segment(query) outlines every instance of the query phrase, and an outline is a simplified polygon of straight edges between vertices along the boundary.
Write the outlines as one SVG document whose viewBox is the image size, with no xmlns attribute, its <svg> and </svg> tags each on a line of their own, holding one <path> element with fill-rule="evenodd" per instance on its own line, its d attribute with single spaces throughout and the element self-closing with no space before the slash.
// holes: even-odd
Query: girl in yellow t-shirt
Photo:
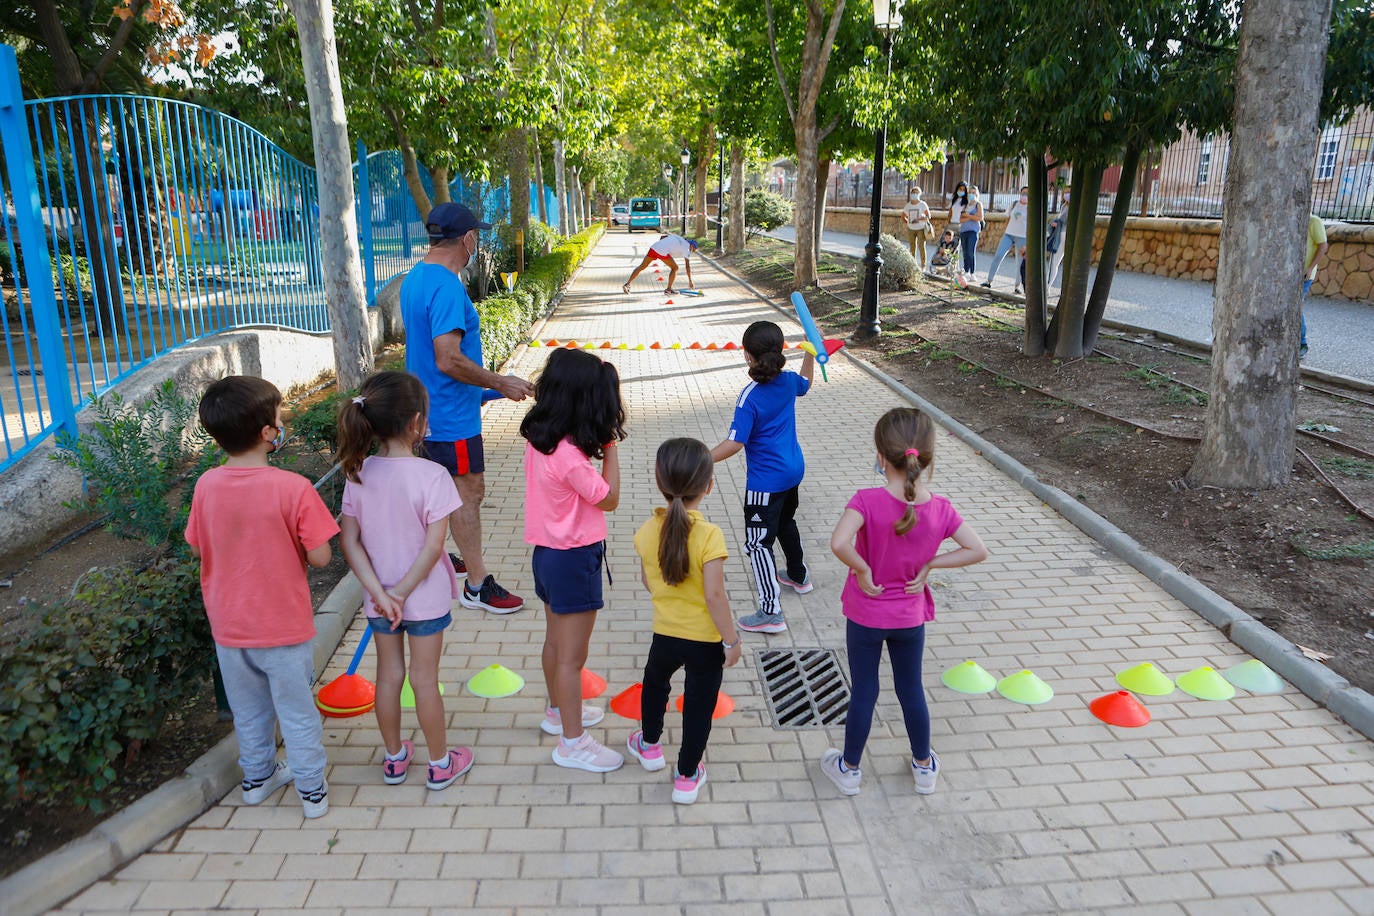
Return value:
<svg viewBox="0 0 1374 916">
<path fill-rule="evenodd" d="M 701 761 L 708 740 L 724 668 L 736 664 L 741 656 L 740 637 L 735 627 L 724 585 L 725 542 L 721 529 L 705 520 L 697 508 L 713 486 L 713 463 L 708 446 L 693 438 L 674 438 L 661 443 L 656 457 L 656 481 L 669 506 L 658 509 L 636 534 L 634 542 L 641 559 L 641 578 L 654 604 L 652 641 L 643 676 L 642 728 L 629 735 L 628 750 L 646 770 L 658 771 L 666 765 L 660 742 L 673 675 L 681 668 L 686 669 L 683 714 L 683 737 L 674 778 L 673 801 L 680 804 L 694 804 L 707 773 Z"/>
</svg>

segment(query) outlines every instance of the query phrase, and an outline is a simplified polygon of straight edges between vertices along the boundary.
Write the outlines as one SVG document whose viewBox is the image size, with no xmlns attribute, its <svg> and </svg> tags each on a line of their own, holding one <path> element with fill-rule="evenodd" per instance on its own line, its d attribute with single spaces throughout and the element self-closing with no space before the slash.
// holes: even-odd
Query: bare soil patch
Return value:
<svg viewBox="0 0 1374 916">
<path fill-rule="evenodd" d="M 1290 482 L 1277 490 L 1247 491 L 1189 487 L 1183 479 L 1195 454 L 1204 419 L 1209 368 L 1206 353 L 1189 351 L 1144 334 L 1105 333 L 1092 356 L 1072 361 L 1022 356 L 1022 314 L 1014 305 L 934 280 L 921 280 L 915 290 L 882 294 L 882 337 L 854 350 L 1018 459 L 1044 481 L 1067 492 L 1139 540 L 1142 545 L 1207 585 L 1294 643 L 1331 656 L 1325 663 L 1354 684 L 1374 693 L 1374 524 L 1338 496 L 1322 474 L 1367 512 L 1374 512 L 1374 463 L 1366 457 L 1374 448 L 1374 394 L 1358 391 L 1323 393 L 1315 383 L 1303 385 L 1298 421 L 1348 449 L 1301 434 L 1298 444 L 1322 472 L 1300 455 Z M 825 256 L 821 289 L 807 299 L 826 336 L 849 337 L 856 324 L 860 291 L 853 278 L 853 261 Z M 724 262 L 784 302 L 791 271 L 778 271 L 779 250 L 764 242 Z"/>
</svg>

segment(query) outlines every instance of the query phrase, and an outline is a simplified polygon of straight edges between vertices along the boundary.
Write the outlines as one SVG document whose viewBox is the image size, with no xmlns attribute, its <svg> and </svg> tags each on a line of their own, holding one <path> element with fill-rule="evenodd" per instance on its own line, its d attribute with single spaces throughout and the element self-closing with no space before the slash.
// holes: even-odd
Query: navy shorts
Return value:
<svg viewBox="0 0 1374 916">
<path fill-rule="evenodd" d="M 438 618 L 408 621 L 403 619 L 393 631 L 388 620 L 384 617 L 367 617 L 368 624 L 375 635 L 398 635 L 405 633 L 413 637 L 427 636 L 442 632 L 451 625 L 451 613 L 446 613 Z"/>
<path fill-rule="evenodd" d="M 601 577 L 605 554 L 605 542 L 565 549 L 534 546 L 532 564 L 536 595 L 557 615 L 599 610 L 604 606 Z"/>
<path fill-rule="evenodd" d="M 442 465 L 454 477 L 485 473 L 485 461 L 483 439 L 480 434 L 464 440 L 452 441 L 424 440 L 422 444 L 424 457 Z"/>
</svg>

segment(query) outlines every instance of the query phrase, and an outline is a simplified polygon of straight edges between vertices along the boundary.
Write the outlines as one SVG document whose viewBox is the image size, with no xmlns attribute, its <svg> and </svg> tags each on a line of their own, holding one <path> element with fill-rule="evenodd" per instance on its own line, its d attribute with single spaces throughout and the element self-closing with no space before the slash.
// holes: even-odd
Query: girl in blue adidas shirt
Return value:
<svg viewBox="0 0 1374 916">
<path fill-rule="evenodd" d="M 744 449 L 747 466 L 745 510 L 746 541 L 745 549 L 758 583 L 759 601 L 757 612 L 739 621 L 739 628 L 749 632 L 778 633 L 787 629 L 779 604 L 779 585 L 789 586 L 801 595 L 813 591 L 795 518 L 798 503 L 798 489 L 806 468 L 796 432 L 795 400 L 808 392 L 814 372 L 814 358 L 809 352 L 803 359 L 800 374 L 784 370 L 783 333 L 776 323 L 758 320 L 746 329 L 742 342 L 752 381 L 739 396 L 728 436 L 711 451 L 716 464 Z M 786 561 L 786 574 L 778 573 L 772 549 L 775 540 L 780 541 Z"/>
</svg>

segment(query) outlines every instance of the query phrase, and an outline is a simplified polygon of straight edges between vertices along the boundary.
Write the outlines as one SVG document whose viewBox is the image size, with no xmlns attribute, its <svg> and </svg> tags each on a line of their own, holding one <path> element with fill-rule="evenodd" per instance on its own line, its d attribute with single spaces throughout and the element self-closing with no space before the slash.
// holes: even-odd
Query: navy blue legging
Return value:
<svg viewBox="0 0 1374 916">
<path fill-rule="evenodd" d="M 851 685 L 851 699 L 846 721 L 843 760 L 847 766 L 858 767 L 870 732 L 879 691 L 879 666 L 883 646 L 886 642 L 894 677 L 895 692 L 902 709 L 914 761 L 930 757 L 930 719 L 922 683 L 921 667 L 925 635 L 924 626 L 898 629 L 881 629 L 864 626 L 847 620 L 847 640 Z"/>
</svg>

